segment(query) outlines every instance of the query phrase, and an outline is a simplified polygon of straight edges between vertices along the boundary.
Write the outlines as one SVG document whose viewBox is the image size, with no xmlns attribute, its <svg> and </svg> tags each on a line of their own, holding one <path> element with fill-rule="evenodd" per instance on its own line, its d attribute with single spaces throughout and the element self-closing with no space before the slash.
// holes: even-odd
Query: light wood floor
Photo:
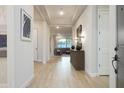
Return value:
<svg viewBox="0 0 124 93">
<path fill-rule="evenodd" d="M 5 57 L 0 57 L 0 84 L 6 84 L 7 82 L 7 58 Z"/>
<path fill-rule="evenodd" d="M 64 57 L 55 57 L 51 58 L 49 62 L 45 64 L 41 63 L 36 63 L 35 61 L 35 77 L 32 83 L 29 87 L 40 88 L 40 87 L 42 88 L 46 87 L 44 88 L 105 88 L 109 86 L 108 84 L 109 80 L 108 82 L 108 77 L 106 76 L 94 77 L 90 77 L 83 71 L 76 71 L 72 66 L 70 63 L 70 58 L 66 56 Z"/>
</svg>

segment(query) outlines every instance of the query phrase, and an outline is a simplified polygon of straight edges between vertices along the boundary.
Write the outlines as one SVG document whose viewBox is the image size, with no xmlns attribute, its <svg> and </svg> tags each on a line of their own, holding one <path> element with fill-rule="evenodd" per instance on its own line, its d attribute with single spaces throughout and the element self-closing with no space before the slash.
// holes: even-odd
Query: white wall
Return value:
<svg viewBox="0 0 124 93">
<path fill-rule="evenodd" d="M 42 29 L 42 21 L 34 21 L 34 29 L 33 30 L 35 30 L 36 29 L 37 30 L 37 37 L 34 37 L 34 38 L 37 38 L 38 41 L 37 41 L 37 48 L 39 48 L 37 50 L 38 53 L 37 53 L 38 55 L 37 55 L 37 58 L 38 58 L 37 60 L 39 61 L 42 61 L 42 58 L 43 58 L 43 42 L 42 42 L 42 36 L 41 35 L 42 35 L 42 31 L 43 29 Z M 35 51 L 35 47 L 34 47 L 34 51 Z M 35 41 L 34 44 L 36 44 Z M 35 46 L 35 45 L 34 46 Z"/>
<path fill-rule="evenodd" d="M 48 25 L 46 21 L 45 21 L 42 23 L 43 27 L 42 35 L 43 49 L 43 62 L 45 63 L 49 60 L 50 56 L 50 30 Z"/>
<path fill-rule="evenodd" d="M 7 27 L 6 29 L 7 23 L 7 19 L 6 21 L 7 17 L 7 13 L 6 6 L 0 6 L 0 34 L 6 34 L 7 32 Z"/>
<path fill-rule="evenodd" d="M 43 20 L 43 18 L 40 14 L 36 7 L 34 9 L 34 29 L 37 29 L 38 33 L 38 60 L 40 62 L 46 63 L 49 59 L 51 57 L 50 48 L 50 30 L 49 26 L 46 21 L 44 18 Z M 37 37 L 33 37 L 36 38 L 37 38 Z"/>
<path fill-rule="evenodd" d="M 55 44 L 54 35 L 50 34 L 50 55 L 53 56 L 54 56 L 54 52 Z"/>
<path fill-rule="evenodd" d="M 37 61 L 42 61 L 42 58 L 43 58 L 43 42 L 42 42 L 42 30 L 44 30 L 42 29 L 43 27 L 42 27 L 42 22 L 44 21 L 41 19 L 41 17 L 39 13 L 36 8 L 34 8 L 34 27 L 33 28 L 34 31 L 37 31 L 37 37 L 34 37 L 34 41 L 35 41 L 35 38 L 37 40 Z M 35 48 L 36 45 L 35 45 L 36 43 L 35 42 L 32 43 L 34 44 L 34 52 L 36 50 Z M 35 57 L 35 54 L 34 54 L 34 57 Z M 34 60 L 36 60 L 35 58 Z M 36 38 L 37 38 L 37 39 Z"/>
<path fill-rule="evenodd" d="M 9 85 L 7 86 L 12 87 L 25 87 L 33 77 L 34 76 L 33 73 L 33 44 L 31 40 L 31 42 L 23 41 L 20 39 L 20 22 L 21 24 L 20 15 L 20 9 L 23 8 L 32 18 L 32 22 L 33 20 L 33 6 L 6 6 L 8 7 L 7 16 L 8 14 L 7 19 L 8 23 L 7 24 L 7 35 L 9 39 L 6 41 L 8 41 L 7 45 L 8 44 L 7 50 L 8 52 L 7 56 L 9 57 L 7 58 L 8 64 L 8 72 L 9 78 L 8 76 Z"/>
<path fill-rule="evenodd" d="M 110 45 L 109 43 L 110 48 L 109 46 L 110 50 L 109 48 L 110 56 L 109 60 L 110 62 L 110 76 L 109 81 L 110 87 L 116 87 L 116 76 L 114 72 L 114 70 L 111 63 L 112 61 L 112 57 L 114 57 L 115 53 L 114 49 L 116 46 L 116 24 L 117 26 L 116 21 L 116 6 L 112 5 L 114 6 L 110 6 L 110 11 L 109 9 L 110 13 L 109 12 L 110 16 L 109 14 L 110 18 L 110 31 L 109 36 L 110 34 Z"/>
<path fill-rule="evenodd" d="M 85 33 L 86 34 L 85 37 L 85 42 L 82 43 L 84 43 L 83 45 L 85 52 L 85 68 L 86 72 L 92 76 L 96 75 L 97 71 L 97 37 L 96 22 L 96 6 L 87 6 L 86 8 L 76 23 L 73 27 L 72 29 L 73 31 L 72 35 L 73 37 L 73 42 L 75 45 L 74 39 L 76 34 L 76 30 L 79 25 L 82 24 L 82 29 Z"/>
<path fill-rule="evenodd" d="M 35 29 L 37 29 L 38 33 L 38 61 L 40 61 L 44 63 L 45 63 L 49 60 L 50 56 L 50 30 L 48 24 L 47 25 L 46 21 L 35 21 L 34 28 Z"/>
</svg>

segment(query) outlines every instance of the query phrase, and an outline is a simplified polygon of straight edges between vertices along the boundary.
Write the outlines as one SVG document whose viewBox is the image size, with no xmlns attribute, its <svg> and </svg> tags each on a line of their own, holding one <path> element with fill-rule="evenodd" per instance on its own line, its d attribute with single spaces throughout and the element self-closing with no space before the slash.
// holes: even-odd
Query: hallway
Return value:
<svg viewBox="0 0 124 93">
<path fill-rule="evenodd" d="M 104 76 L 98 77 L 90 77 L 83 71 L 76 71 L 71 65 L 69 61 L 70 61 L 70 60 L 69 56 L 64 56 L 60 57 L 57 56 L 53 57 L 49 60 L 49 62 L 45 64 L 41 63 L 36 63 L 35 61 L 35 77 L 31 85 L 27 87 L 32 88 L 105 88 L 109 87 L 109 82 L 108 77 Z"/>
</svg>

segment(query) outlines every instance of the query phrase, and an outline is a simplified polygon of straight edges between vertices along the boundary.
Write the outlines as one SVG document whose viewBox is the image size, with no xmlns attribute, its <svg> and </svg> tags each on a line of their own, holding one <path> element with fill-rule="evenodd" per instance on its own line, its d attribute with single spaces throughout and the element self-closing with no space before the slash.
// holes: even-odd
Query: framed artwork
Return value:
<svg viewBox="0 0 124 93">
<path fill-rule="evenodd" d="M 81 46 L 82 45 L 81 38 L 82 29 L 82 25 L 79 25 L 78 29 L 77 27 L 77 45 Z"/>
<path fill-rule="evenodd" d="M 0 38 L 0 48 L 7 47 L 7 35 L 2 35 L 1 33 Z"/>
<path fill-rule="evenodd" d="M 21 39 L 25 41 L 31 41 L 32 40 L 32 36 L 31 23 L 31 16 L 23 9 L 21 9 Z"/>
<path fill-rule="evenodd" d="M 82 25 L 80 25 L 77 29 L 77 38 L 80 38 L 82 31 Z"/>
</svg>

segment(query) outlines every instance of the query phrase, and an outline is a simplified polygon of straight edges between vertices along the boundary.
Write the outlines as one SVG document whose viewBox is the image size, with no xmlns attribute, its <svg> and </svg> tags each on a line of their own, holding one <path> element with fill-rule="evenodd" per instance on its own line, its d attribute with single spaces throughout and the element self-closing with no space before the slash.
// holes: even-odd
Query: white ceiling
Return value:
<svg viewBox="0 0 124 93">
<path fill-rule="evenodd" d="M 48 14 L 48 16 L 50 20 L 50 24 L 55 25 L 72 25 L 73 19 L 72 19 L 74 15 L 74 11 L 75 11 L 77 7 L 75 6 L 73 6 L 69 5 L 71 6 L 67 6 L 63 5 L 65 6 L 59 5 L 61 6 L 54 5 L 56 6 L 49 5 L 51 6 L 45 6 L 45 8 Z M 60 11 L 60 10 L 63 10 L 64 14 L 62 17 L 59 13 Z"/>
<path fill-rule="evenodd" d="M 72 27 L 72 26 L 77 20 L 84 10 L 86 6 L 84 5 L 37 5 L 39 6 L 35 6 L 40 13 L 40 14 L 44 20 L 46 20 L 50 27 L 51 27 L 51 31 L 57 33 L 67 34 L 68 32 L 68 34 L 71 33 Z M 64 13 L 64 14 L 62 17 L 59 13 L 61 9 Z M 58 29 L 56 29 L 56 26 L 60 26 L 60 28 Z"/>
<path fill-rule="evenodd" d="M 38 12 L 38 11 L 35 7 L 34 10 L 34 21 L 43 21 L 43 19 Z"/>
</svg>

